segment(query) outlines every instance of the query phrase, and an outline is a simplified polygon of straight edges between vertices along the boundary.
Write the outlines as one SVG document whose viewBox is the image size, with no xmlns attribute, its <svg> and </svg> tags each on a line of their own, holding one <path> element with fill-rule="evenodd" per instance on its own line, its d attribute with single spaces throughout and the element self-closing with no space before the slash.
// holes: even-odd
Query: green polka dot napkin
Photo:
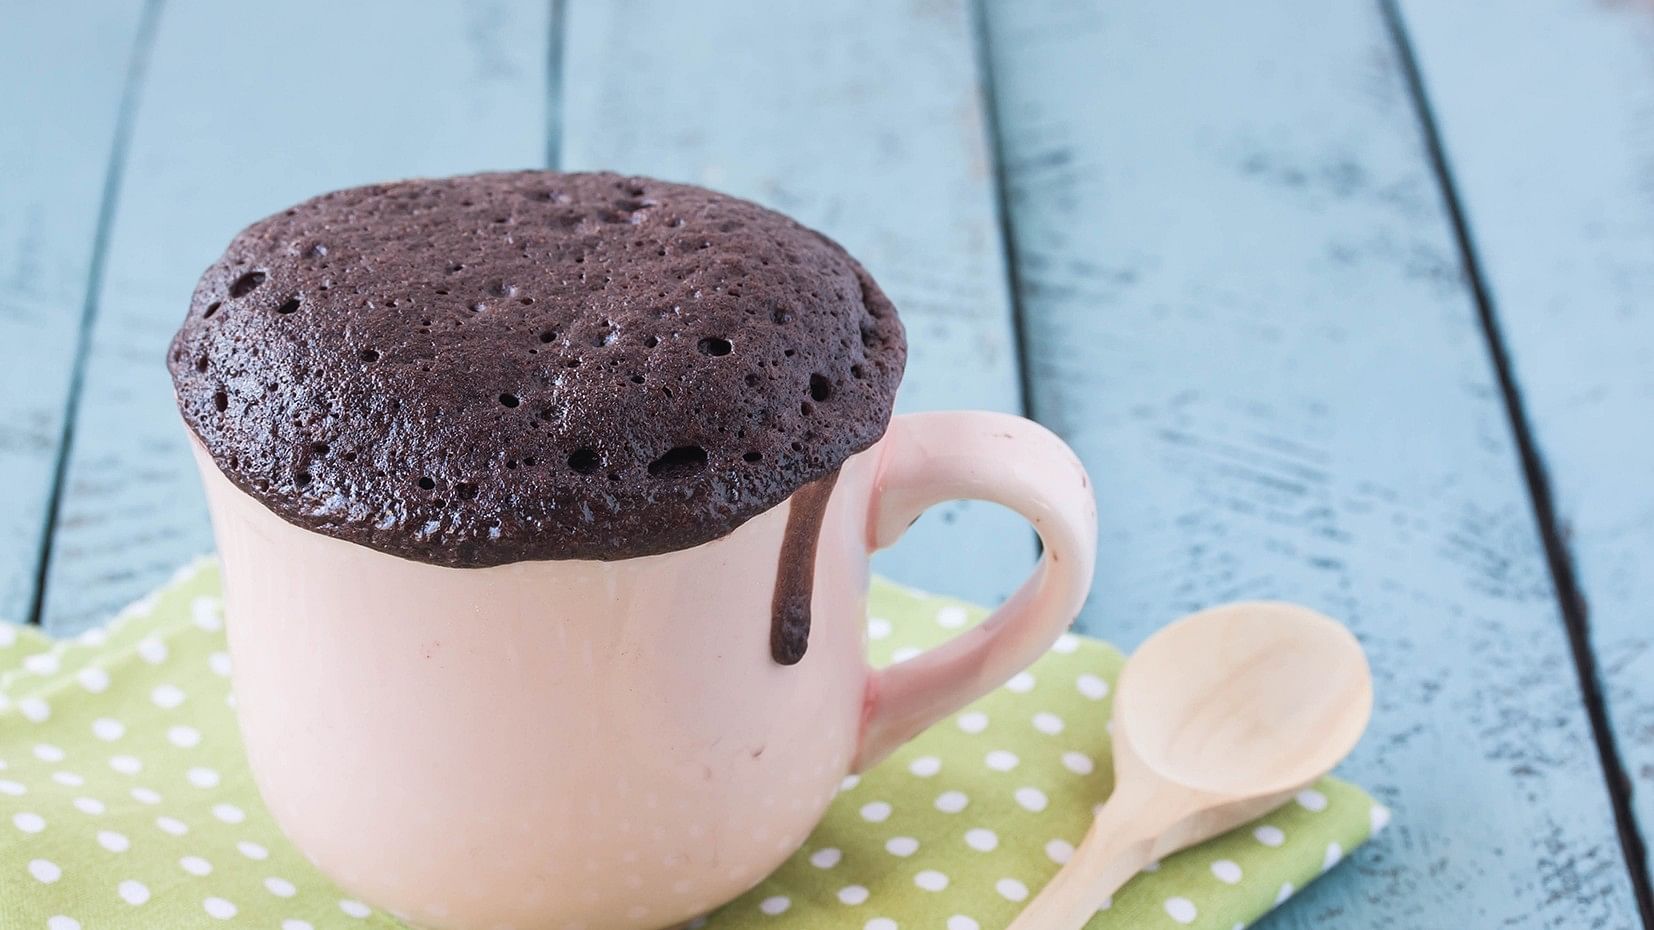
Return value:
<svg viewBox="0 0 1654 930">
<path fill-rule="evenodd" d="M 9 930 L 183 930 L 229 926 L 281 930 L 401 927 L 399 922 L 341 894 L 285 842 L 262 808 L 244 763 L 233 716 L 215 563 L 203 560 L 99 630 L 57 643 L 33 629 L 0 623 L 0 926 Z M 870 773 L 848 780 L 826 819 L 798 854 L 752 892 L 698 923 L 713 930 L 998 930 L 1067 858 L 1111 787 L 1108 721 L 1111 684 L 1124 659 L 1106 643 L 1066 635 L 1049 655 L 998 691 L 926 733 Z M 1388 813 L 1359 789 L 1329 778 L 1257 823 L 1169 859 L 1128 885 L 1091 928 L 1234 927 L 1251 922 L 1332 865 L 1384 823 Z M 897 661 L 977 620 L 981 609 L 878 582 L 873 590 L 869 636 L 875 662 Z"/>
</svg>

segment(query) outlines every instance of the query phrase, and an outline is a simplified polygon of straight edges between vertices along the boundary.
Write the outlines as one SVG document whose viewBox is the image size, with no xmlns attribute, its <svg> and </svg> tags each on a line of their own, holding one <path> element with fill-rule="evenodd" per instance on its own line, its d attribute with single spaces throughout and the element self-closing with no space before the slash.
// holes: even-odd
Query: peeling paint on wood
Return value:
<svg viewBox="0 0 1654 930">
<path fill-rule="evenodd" d="M 1379 699 L 1372 730 L 1346 769 L 1397 809 L 1389 833 L 1268 920 L 1271 926 L 1630 928 L 1638 920 L 1589 726 L 1497 382 L 1392 40 L 1377 6 L 1361 2 L 1203 5 L 1198 14 L 1169 15 L 1165 3 L 1035 1 L 990 3 L 991 44 L 1028 334 L 1034 412 L 1079 448 L 1098 484 L 1103 530 L 1097 586 L 1081 622 L 1089 631 L 1130 645 L 1175 615 L 1228 598 L 1280 597 L 1303 601 L 1349 621 L 1372 654 Z"/>
</svg>

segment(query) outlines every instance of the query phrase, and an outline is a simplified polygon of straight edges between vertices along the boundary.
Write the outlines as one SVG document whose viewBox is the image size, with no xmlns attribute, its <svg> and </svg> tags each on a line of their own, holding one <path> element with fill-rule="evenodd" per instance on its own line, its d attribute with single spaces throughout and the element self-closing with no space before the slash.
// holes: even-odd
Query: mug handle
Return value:
<svg viewBox="0 0 1654 930">
<path fill-rule="evenodd" d="M 965 411 L 910 414 L 892 418 L 870 503 L 869 541 L 874 550 L 892 545 L 924 510 L 946 500 L 971 499 L 995 502 L 1013 509 L 1034 525 L 1045 551 L 1034 572 L 1008 600 L 974 628 L 916 657 L 872 673 L 867 687 L 860 744 L 853 771 L 866 770 L 924 729 L 1004 683 L 1044 654 L 1074 620 L 1090 588 L 1096 551 L 1097 521 L 1095 499 L 1087 473 L 1072 450 L 1058 436 L 1033 421 L 1007 414 Z"/>
</svg>

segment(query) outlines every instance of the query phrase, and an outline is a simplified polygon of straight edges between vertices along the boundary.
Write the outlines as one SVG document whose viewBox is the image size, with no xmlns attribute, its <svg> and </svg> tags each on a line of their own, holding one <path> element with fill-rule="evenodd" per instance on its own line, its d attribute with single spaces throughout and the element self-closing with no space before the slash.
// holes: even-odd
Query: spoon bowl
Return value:
<svg viewBox="0 0 1654 930">
<path fill-rule="evenodd" d="M 1325 773 L 1352 750 L 1371 717 L 1371 673 L 1358 640 L 1339 623 L 1309 608 L 1281 602 L 1247 602 L 1220 606 L 1185 617 L 1156 633 L 1134 653 L 1119 679 L 1114 714 L 1115 728 L 1129 733 L 1130 747 L 1144 766 L 1168 781 L 1219 795 L 1264 795 L 1293 790 Z"/>
</svg>

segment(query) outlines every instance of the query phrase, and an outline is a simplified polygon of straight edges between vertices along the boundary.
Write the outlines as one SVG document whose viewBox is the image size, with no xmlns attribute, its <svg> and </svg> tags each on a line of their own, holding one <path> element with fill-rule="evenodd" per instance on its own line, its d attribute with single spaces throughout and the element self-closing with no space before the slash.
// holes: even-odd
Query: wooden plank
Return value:
<svg viewBox="0 0 1654 930">
<path fill-rule="evenodd" d="M 969 5 L 965 0 L 896 4 L 875 0 L 825 4 L 804 0 L 771 3 L 571 0 L 566 14 L 562 167 L 613 169 L 699 183 L 764 202 L 828 233 L 861 259 L 892 297 L 907 326 L 912 350 L 898 409 L 973 408 L 1021 410 L 1016 350 Z M 901 546 L 881 555 L 875 567 L 905 582 L 990 603 L 1008 595 L 1033 563 L 1033 536 L 1019 520 L 991 505 L 963 504 L 939 508 L 914 527 Z"/>
<path fill-rule="evenodd" d="M 1643 5 L 1550 0 L 1522 5 L 1521 15 L 1495 14 L 1468 0 L 1405 2 L 1401 9 L 1525 408 L 1544 463 L 1588 615 L 1592 645 L 1605 682 L 1608 712 L 1633 790 L 1633 803 L 1644 839 L 1654 837 L 1654 625 L 1648 618 L 1654 595 L 1654 364 L 1654 99 L 1654 20 Z"/>
<path fill-rule="evenodd" d="M 1104 530 L 1096 593 L 1083 618 L 1086 630 L 1131 645 L 1173 615 L 1230 598 L 1286 597 L 1347 619 L 1371 651 L 1379 702 L 1372 730 L 1344 770 L 1395 808 L 1391 830 L 1276 916 L 1271 927 L 1629 927 L 1638 923 L 1632 891 L 1501 396 L 1393 42 L 1377 4 L 1310 0 L 1265 4 L 1210 4 L 1177 16 L 1162 2 L 1028 0 L 990 4 L 990 37 L 1029 347 L 1034 411 L 1079 447 L 1098 483 Z"/>
<path fill-rule="evenodd" d="M 48 579 L 44 621 L 57 634 L 84 628 L 169 575 L 180 563 L 210 548 L 210 533 L 163 364 L 164 351 L 199 274 L 241 226 L 297 200 L 331 188 L 383 179 L 542 164 L 545 147 L 549 7 L 543 3 L 455 0 L 422 4 L 416 15 L 394 0 L 346 4 L 308 0 L 265 6 L 252 24 L 244 8 L 211 0 L 174 0 L 166 6 L 133 134 L 128 170 L 116 213 Z"/>
<path fill-rule="evenodd" d="M 122 99 L 139 32 L 142 1 L 65 0 L 59 4 L 4 0 L 0 9 L 0 123 L 0 293 L 0 484 L 7 490 L 0 498 L 0 618 L 26 621 L 33 606 L 46 527 L 92 267 L 100 211 Z"/>
</svg>

